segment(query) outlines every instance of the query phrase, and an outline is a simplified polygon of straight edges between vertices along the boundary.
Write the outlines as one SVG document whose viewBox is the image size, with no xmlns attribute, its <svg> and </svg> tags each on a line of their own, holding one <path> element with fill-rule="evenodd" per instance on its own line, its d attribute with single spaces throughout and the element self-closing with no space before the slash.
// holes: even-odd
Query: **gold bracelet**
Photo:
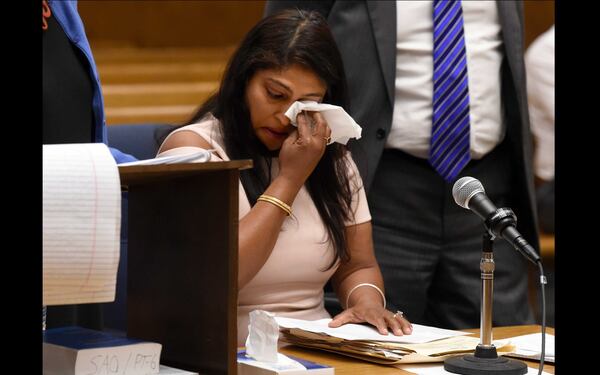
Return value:
<svg viewBox="0 0 600 375">
<path fill-rule="evenodd" d="M 348 294 L 346 300 L 346 307 L 345 305 L 346 310 L 349 306 L 348 306 L 351 294 L 358 288 L 364 286 L 366 286 L 371 287 L 377 290 L 381 296 L 383 301 L 383 306 L 385 309 L 386 305 L 386 299 L 384 294 L 380 288 L 375 285 L 371 283 L 360 283 L 352 288 Z"/>
<path fill-rule="evenodd" d="M 290 206 L 285 203 L 277 198 L 272 196 L 263 194 L 259 197 L 258 197 L 257 201 L 264 201 L 272 204 L 278 207 L 283 210 L 286 214 L 288 216 L 290 216 L 292 212 Z"/>
</svg>

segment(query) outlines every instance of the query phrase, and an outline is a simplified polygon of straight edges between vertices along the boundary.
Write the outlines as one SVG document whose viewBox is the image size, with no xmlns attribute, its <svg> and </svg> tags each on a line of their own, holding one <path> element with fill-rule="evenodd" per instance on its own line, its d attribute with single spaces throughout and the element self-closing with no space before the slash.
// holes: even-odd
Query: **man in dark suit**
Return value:
<svg viewBox="0 0 600 375">
<path fill-rule="evenodd" d="M 483 222 L 475 215 L 456 205 L 451 194 L 454 181 L 463 176 L 472 176 L 481 181 L 490 199 L 499 207 L 511 207 L 518 217 L 518 229 L 532 246 L 538 249 L 532 167 L 532 142 L 529 125 L 523 56 L 523 10 L 521 1 L 464 1 L 457 11 L 452 2 L 334 1 L 267 1 L 265 14 L 292 7 L 319 11 L 327 18 L 344 60 L 350 95 L 349 113 L 363 128 L 362 138 L 350 145 L 366 186 L 372 216 L 375 250 L 384 276 L 388 303 L 402 311 L 412 322 L 456 329 L 479 326 L 481 282 L 479 268 L 484 230 Z M 459 32 L 466 49 L 462 58 L 468 84 L 466 109 L 470 132 L 466 135 L 468 163 L 457 168 L 458 174 L 443 175 L 432 166 L 432 119 L 435 113 L 435 92 L 434 40 L 457 36 Z M 494 246 L 495 264 L 493 325 L 532 324 L 533 318 L 528 299 L 528 270 L 526 260 L 503 240 L 496 240 Z M 434 23 L 440 19 L 454 28 L 436 35 Z M 440 16 L 434 17 L 434 7 L 439 7 Z"/>
</svg>

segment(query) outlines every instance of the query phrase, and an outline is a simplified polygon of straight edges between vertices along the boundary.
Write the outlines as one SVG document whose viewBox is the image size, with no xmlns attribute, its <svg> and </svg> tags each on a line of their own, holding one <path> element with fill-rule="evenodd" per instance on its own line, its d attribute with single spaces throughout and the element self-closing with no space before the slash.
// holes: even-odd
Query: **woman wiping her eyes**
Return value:
<svg viewBox="0 0 600 375">
<path fill-rule="evenodd" d="M 344 145 L 337 143 L 327 145 L 332 132 L 320 112 L 301 112 L 296 119 L 298 127 L 293 126 L 284 114 L 295 101 L 315 101 L 345 107 L 346 85 L 341 57 L 325 20 L 317 13 L 294 10 L 281 12 L 261 20 L 247 35 L 231 58 L 218 91 L 203 104 L 188 125 L 175 129 L 164 141 L 159 151 L 160 156 L 191 152 L 197 148 L 215 149 L 211 160 L 253 159 L 254 167 L 240 172 L 239 205 L 239 252 L 238 345 L 243 345 L 246 339 L 249 312 L 256 309 L 266 310 L 281 316 L 311 320 L 331 317 L 324 307 L 323 287 L 330 279 L 344 310 L 331 321 L 330 326 L 336 327 L 346 323 L 371 323 L 381 334 L 410 335 L 413 326 L 402 315 L 386 309 L 383 281 L 373 250 L 370 215 L 360 176 L 350 154 Z"/>
</svg>

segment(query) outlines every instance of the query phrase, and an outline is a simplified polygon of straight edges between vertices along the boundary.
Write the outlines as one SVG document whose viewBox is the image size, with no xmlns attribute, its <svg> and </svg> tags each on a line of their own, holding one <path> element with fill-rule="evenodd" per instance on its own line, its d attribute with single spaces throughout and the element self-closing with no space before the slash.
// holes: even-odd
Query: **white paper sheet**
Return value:
<svg viewBox="0 0 600 375">
<path fill-rule="evenodd" d="M 194 147 L 192 152 L 188 154 L 176 154 L 167 156 L 166 157 L 167 152 L 160 154 L 165 156 L 159 156 L 155 158 L 117 164 L 121 167 L 126 166 L 146 165 L 169 164 L 181 163 L 200 162 L 205 162 L 210 160 L 212 150 L 207 150 Z"/>
<path fill-rule="evenodd" d="M 510 355 L 512 355 L 539 360 L 541 356 L 541 340 L 542 336 L 541 333 L 535 333 L 533 334 L 529 334 L 514 337 L 506 339 L 516 346 L 516 351 Z M 545 361 L 551 362 L 555 362 L 555 339 L 554 335 L 546 333 L 545 352 Z"/>
<path fill-rule="evenodd" d="M 159 369 L 159 375 L 198 375 L 198 372 L 193 372 L 176 368 L 175 368 L 160 364 Z"/>
<path fill-rule="evenodd" d="M 365 340 L 386 341 L 402 343 L 423 343 L 454 336 L 468 335 L 468 333 L 452 330 L 443 329 L 416 324 L 413 324 L 413 331 L 411 335 L 396 336 L 391 333 L 387 335 L 382 335 L 373 327 L 368 325 L 354 324 L 346 324 L 337 328 L 331 328 L 327 326 L 331 319 L 324 319 L 312 321 L 303 320 L 280 317 L 275 318 L 279 326 L 287 328 L 299 328 L 309 332 L 322 333 L 349 340 Z"/>
<path fill-rule="evenodd" d="M 43 145 L 43 305 L 55 305 L 114 301 L 120 244 L 121 204 L 120 178 L 116 164 L 107 146 L 101 143 Z"/>
</svg>

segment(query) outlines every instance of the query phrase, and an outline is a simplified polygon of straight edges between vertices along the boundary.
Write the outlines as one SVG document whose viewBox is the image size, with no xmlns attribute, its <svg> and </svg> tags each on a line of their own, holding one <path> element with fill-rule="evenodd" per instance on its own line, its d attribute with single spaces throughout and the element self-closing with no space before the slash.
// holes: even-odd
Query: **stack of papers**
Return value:
<svg viewBox="0 0 600 375">
<path fill-rule="evenodd" d="M 381 335 L 373 326 L 357 324 L 346 324 L 338 328 L 328 328 L 329 319 L 310 321 L 276 317 L 283 341 L 300 346 L 325 350 L 376 363 L 391 365 L 406 363 L 440 362 L 451 356 L 462 354 L 473 353 L 479 342 L 479 338 L 469 336 L 464 332 L 413 324 L 413 333 L 405 336 Z M 514 346 L 510 345 L 507 340 L 493 342 L 499 354 L 514 351 Z"/>
</svg>

